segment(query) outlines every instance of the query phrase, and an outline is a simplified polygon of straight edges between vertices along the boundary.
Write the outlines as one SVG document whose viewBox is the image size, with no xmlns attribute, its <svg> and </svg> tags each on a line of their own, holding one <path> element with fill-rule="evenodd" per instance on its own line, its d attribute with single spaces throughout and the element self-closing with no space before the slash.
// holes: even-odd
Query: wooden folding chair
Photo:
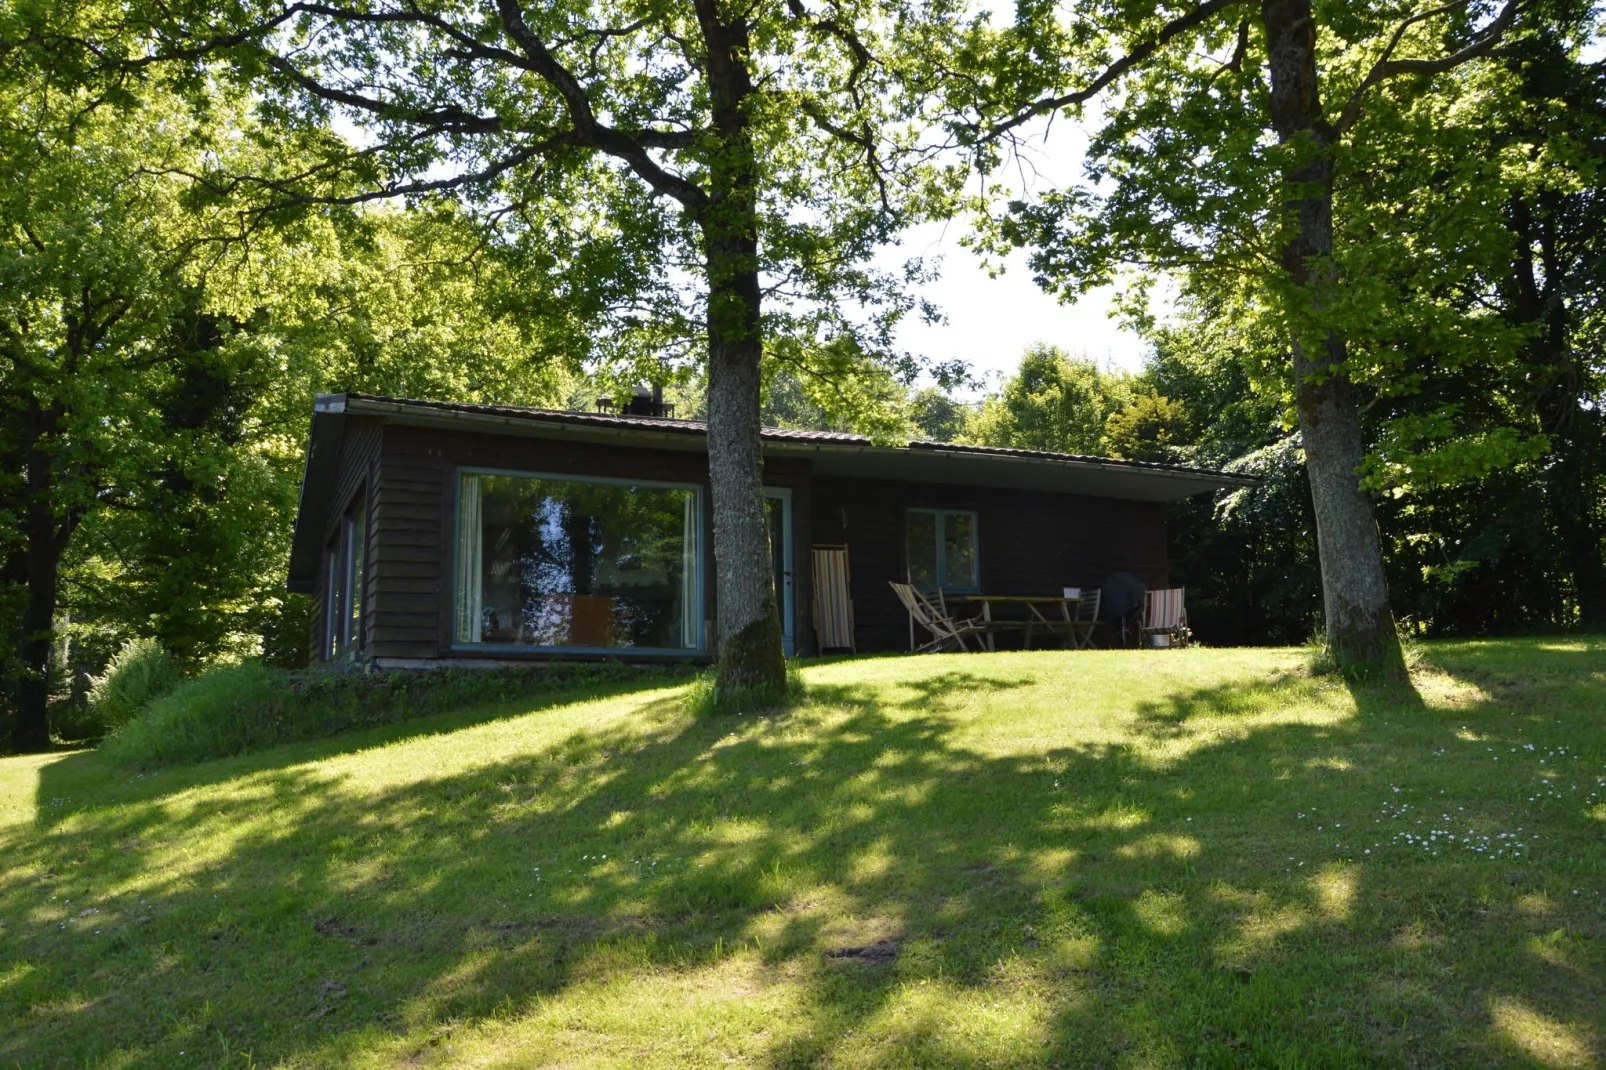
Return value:
<svg viewBox="0 0 1606 1070">
<path fill-rule="evenodd" d="M 816 545 L 812 547 L 813 569 L 813 597 L 814 623 L 818 649 L 822 653 L 829 649 L 846 649 L 856 653 L 853 605 L 850 596 L 850 578 L 848 549 L 847 545 Z"/>
<path fill-rule="evenodd" d="M 984 634 L 985 628 L 973 620 L 955 620 L 939 609 L 913 585 L 889 581 L 890 585 L 914 621 L 931 633 L 933 637 L 931 641 L 914 648 L 914 653 L 942 650 L 955 645 L 959 650 L 968 652 L 970 648 L 965 641 L 966 637 Z"/>
<path fill-rule="evenodd" d="M 1091 649 L 1095 647 L 1094 636 L 1102 599 L 1102 591 L 1096 588 L 1089 592 L 1085 591 L 1076 607 L 1075 613 L 1069 626 L 1070 634 L 1070 646 L 1074 649 Z"/>
<path fill-rule="evenodd" d="M 1185 646 L 1191 640 L 1191 631 L 1188 627 L 1184 602 L 1185 588 L 1147 590 L 1145 597 L 1144 614 L 1141 635 L 1165 634 L 1171 637 L 1174 645 Z"/>
</svg>

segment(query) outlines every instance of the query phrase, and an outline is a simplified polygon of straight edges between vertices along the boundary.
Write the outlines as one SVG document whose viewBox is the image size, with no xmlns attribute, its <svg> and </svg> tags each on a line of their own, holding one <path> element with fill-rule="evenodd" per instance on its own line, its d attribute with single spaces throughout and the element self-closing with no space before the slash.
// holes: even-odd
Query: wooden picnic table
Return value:
<svg viewBox="0 0 1606 1070">
<path fill-rule="evenodd" d="M 1008 630 L 1024 630 L 1024 645 L 1029 649 L 1033 634 L 1039 628 L 1055 635 L 1062 635 L 1065 649 L 1076 649 L 1077 623 L 1074 608 L 1082 602 L 1083 598 L 1068 598 L 1058 595 L 1042 596 L 1022 595 L 954 594 L 950 600 L 978 603 L 982 606 L 982 626 L 988 651 L 996 651 L 996 634 Z M 1023 619 L 994 619 L 993 605 L 1010 606 L 1024 606 L 1028 615 Z M 1092 647 L 1092 626 L 1090 622 L 1079 622 L 1087 625 L 1084 646 Z M 1044 608 L 1057 606 L 1060 613 L 1057 619 L 1044 614 Z"/>
</svg>

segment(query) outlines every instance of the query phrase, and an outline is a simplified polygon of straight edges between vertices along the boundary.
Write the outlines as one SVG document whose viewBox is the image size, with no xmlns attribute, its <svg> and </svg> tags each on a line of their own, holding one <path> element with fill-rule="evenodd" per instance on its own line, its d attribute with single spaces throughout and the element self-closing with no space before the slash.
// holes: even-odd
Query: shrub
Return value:
<svg viewBox="0 0 1606 1070">
<path fill-rule="evenodd" d="M 451 668 L 363 674 L 316 669 L 289 671 L 251 661 L 211 668 L 150 705 L 143 715 L 127 723 L 106 741 L 102 750 L 116 762 L 141 768 L 191 763 L 248 752 L 287 742 L 333 735 L 347 730 L 395 723 L 429 714 L 535 696 L 562 697 L 656 682 L 671 674 L 659 668 L 651 673 L 616 663 L 559 664 L 541 668 L 500 670 Z"/>
<path fill-rule="evenodd" d="M 262 660 L 269 667 L 285 669 L 303 669 L 309 665 L 309 638 L 312 620 L 312 598 L 306 594 L 287 593 L 280 596 L 276 605 L 270 607 L 262 622 Z"/>
<path fill-rule="evenodd" d="M 105 672 L 91 682 L 88 698 L 88 713 L 100 732 L 113 731 L 137 717 L 150 703 L 172 691 L 183 677 L 173 656 L 152 639 L 134 639 L 124 644 L 113 657 Z"/>
</svg>

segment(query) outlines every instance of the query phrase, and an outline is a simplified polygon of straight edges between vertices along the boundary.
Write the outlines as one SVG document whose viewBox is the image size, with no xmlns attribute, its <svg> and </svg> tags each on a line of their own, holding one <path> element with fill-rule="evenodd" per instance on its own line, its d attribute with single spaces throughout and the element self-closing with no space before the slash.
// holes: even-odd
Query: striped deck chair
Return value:
<svg viewBox="0 0 1606 1070">
<path fill-rule="evenodd" d="M 854 634 L 854 616 L 851 596 L 848 547 L 844 545 L 816 545 L 812 547 L 813 570 L 813 614 L 818 650 L 822 653 L 830 649 L 845 649 L 856 653 Z"/>
<path fill-rule="evenodd" d="M 1146 592 L 1143 621 L 1141 631 L 1142 635 L 1163 634 L 1171 636 L 1175 645 L 1186 645 L 1191 637 L 1184 604 L 1185 588 L 1153 589 Z"/>
</svg>

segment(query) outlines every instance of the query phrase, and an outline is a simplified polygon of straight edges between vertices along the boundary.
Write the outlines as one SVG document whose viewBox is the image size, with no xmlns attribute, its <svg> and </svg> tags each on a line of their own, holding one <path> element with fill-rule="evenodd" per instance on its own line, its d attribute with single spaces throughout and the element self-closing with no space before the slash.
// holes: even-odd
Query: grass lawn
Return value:
<svg viewBox="0 0 1606 1070">
<path fill-rule="evenodd" d="M 0 1066 L 868 1066 L 1489 1065 L 1587 1067 L 1606 1061 L 1606 639 L 1433 644 L 1412 688 L 1364 689 L 1303 675 L 1297 650 L 997 654 L 841 660 L 806 667 L 813 704 L 776 717 L 697 720 L 683 714 L 671 687 L 541 709 L 504 704 L 193 767 L 132 776 L 90 752 L 0 760 Z"/>
</svg>

